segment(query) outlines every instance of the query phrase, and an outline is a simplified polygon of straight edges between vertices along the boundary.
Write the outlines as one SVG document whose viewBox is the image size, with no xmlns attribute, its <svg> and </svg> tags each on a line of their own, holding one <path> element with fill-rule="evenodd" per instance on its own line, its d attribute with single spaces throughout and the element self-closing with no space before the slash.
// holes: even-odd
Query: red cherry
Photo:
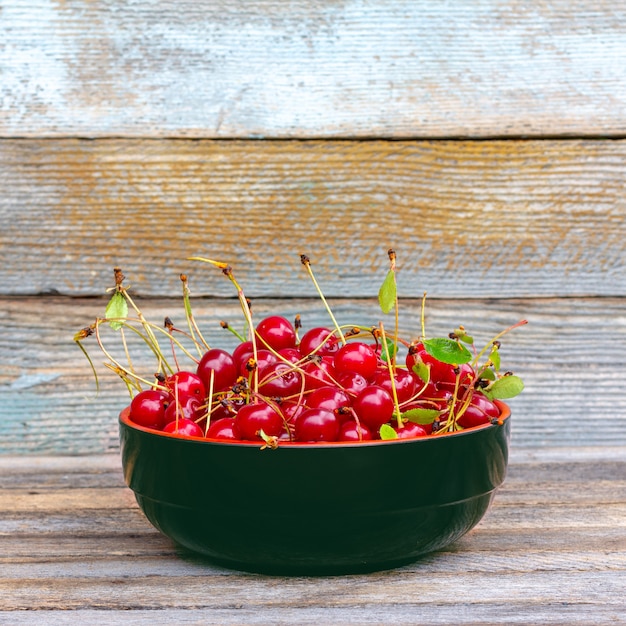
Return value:
<svg viewBox="0 0 626 626">
<path fill-rule="evenodd" d="M 163 430 L 163 432 L 197 438 L 198 437 L 204 437 L 204 432 L 194 421 L 183 418 L 167 423 Z"/>
<path fill-rule="evenodd" d="M 296 348 L 285 348 L 278 351 L 279 356 L 280 355 L 281 359 L 289 362 L 295 364 L 300 362 L 301 358 L 300 351 Z"/>
<path fill-rule="evenodd" d="M 374 437 L 369 428 L 363 424 L 359 424 L 354 420 L 348 420 L 341 425 L 338 440 L 341 441 L 359 441 L 372 440 Z"/>
<path fill-rule="evenodd" d="M 207 432 L 206 437 L 212 439 L 236 440 L 240 438 L 237 435 L 236 428 L 234 424 L 235 420 L 231 417 L 226 417 L 217 420 L 211 423 Z"/>
<path fill-rule="evenodd" d="M 418 424 L 410 422 L 406 422 L 402 428 L 394 427 L 399 439 L 404 439 L 422 437 L 427 436 L 428 434 L 427 430 L 422 426 Z"/>
<path fill-rule="evenodd" d="M 455 386 L 457 376 L 454 365 L 444 363 L 436 359 L 426 352 L 422 343 L 412 347 L 408 354 L 405 361 L 409 371 L 413 371 L 413 367 L 420 362 L 427 366 L 430 371 L 430 380 L 435 386 L 453 390 Z M 460 385 L 466 387 L 473 382 L 475 375 L 472 367 L 468 363 L 459 365 L 460 375 Z"/>
<path fill-rule="evenodd" d="M 368 386 L 368 382 L 362 375 L 355 372 L 346 372 L 338 374 L 337 381 L 341 387 L 343 389 L 352 397 L 357 396 L 364 388 Z"/>
<path fill-rule="evenodd" d="M 197 367 L 197 373 L 203 382 L 207 390 L 211 388 L 210 382 L 212 370 L 214 374 L 213 391 L 222 391 L 232 386 L 236 381 L 238 374 L 233 357 L 227 351 L 216 348 L 212 348 L 203 355 Z"/>
<path fill-rule="evenodd" d="M 305 374 L 305 386 L 307 390 L 315 389 L 324 386 L 333 385 L 337 375 L 336 371 L 333 364 L 333 358 L 329 356 L 318 357 L 316 356 L 306 363 L 302 365 L 301 369 Z"/>
<path fill-rule="evenodd" d="M 341 407 L 349 407 L 351 404 L 351 398 L 345 391 L 333 386 L 326 386 L 315 389 L 306 399 L 306 404 L 308 408 L 319 408 L 331 411 L 335 411 Z"/>
<path fill-rule="evenodd" d="M 485 424 L 490 423 L 491 419 L 496 418 L 501 414 L 496 404 L 481 394 L 477 393 L 472 396 L 471 401 L 464 412 L 457 418 L 457 424 L 464 428 L 468 428 Z"/>
<path fill-rule="evenodd" d="M 334 357 L 334 363 L 335 369 L 339 372 L 355 372 L 361 374 L 367 381 L 372 380 L 376 373 L 378 365 L 378 358 L 371 346 L 362 342 L 353 342 L 342 346 Z"/>
<path fill-rule="evenodd" d="M 259 372 L 259 392 L 266 396 L 275 397 L 284 397 L 294 395 L 300 392 L 302 388 L 302 375 L 292 366 L 283 362 L 276 362 L 264 366 Z"/>
<path fill-rule="evenodd" d="M 195 397 L 189 397 L 183 403 L 179 401 L 177 404 L 175 400 L 169 404 L 165 411 L 165 422 L 167 423 L 177 420 L 175 419 L 185 418 L 195 422 L 197 422 L 206 416 L 206 407 L 201 400 Z"/>
<path fill-rule="evenodd" d="M 412 398 L 417 391 L 417 383 L 415 378 L 408 370 L 397 368 L 394 375 L 397 398 L 400 405 Z M 391 394 L 393 394 L 391 381 L 388 369 L 378 371 L 375 380 L 375 384 L 384 388 Z"/>
<path fill-rule="evenodd" d="M 290 422 L 294 422 L 296 417 L 307 408 L 303 404 L 296 402 L 292 402 L 288 401 L 286 402 L 281 402 L 278 407 L 285 421 Z"/>
<path fill-rule="evenodd" d="M 165 412 L 168 405 L 172 402 L 172 398 L 169 393 L 159 390 L 154 390 L 150 389 L 139 392 L 132 400 L 130 406 L 129 418 L 133 423 L 146 427 L 161 430 L 166 423 Z"/>
<path fill-rule="evenodd" d="M 279 316 L 271 316 L 262 320 L 256 327 L 256 332 L 260 339 L 262 344 L 276 351 L 286 348 L 290 348 L 295 347 L 297 338 L 293 326 L 286 318 Z"/>
<path fill-rule="evenodd" d="M 265 349 L 257 349 L 257 358 L 256 365 L 259 372 L 266 366 L 278 362 L 278 357 L 270 351 Z M 240 366 L 239 373 L 242 376 L 248 378 L 251 372 L 247 361 Z M 252 353 L 249 358 L 252 358 Z"/>
<path fill-rule="evenodd" d="M 372 385 L 365 388 L 356 398 L 353 403 L 353 409 L 360 420 L 373 431 L 377 432 L 380 427 L 391 420 L 394 410 L 394 404 L 393 399 L 389 393 L 381 387 Z"/>
<path fill-rule="evenodd" d="M 245 364 L 253 354 L 253 345 L 251 341 L 243 341 L 236 346 L 232 353 L 232 357 L 238 372 L 240 371 L 242 364 Z"/>
<path fill-rule="evenodd" d="M 240 408 L 235 417 L 235 427 L 241 438 L 247 440 L 260 440 L 263 438 L 258 434 L 261 430 L 268 436 L 279 436 L 284 429 L 284 425 L 282 417 L 268 404 L 264 402 L 256 402 L 258 403 L 247 404 Z"/>
<path fill-rule="evenodd" d="M 234 417 L 240 408 L 246 404 L 246 399 L 242 396 L 230 394 L 223 397 L 221 401 L 211 410 L 211 420 L 212 422 L 225 417 Z"/>
<path fill-rule="evenodd" d="M 339 434 L 340 425 L 339 420 L 335 414 L 327 410 L 316 408 L 311 408 L 303 411 L 295 420 L 295 429 L 294 433 L 296 441 L 336 441 Z"/>
<path fill-rule="evenodd" d="M 178 399 L 179 404 L 185 404 L 188 398 L 194 398 L 200 401 L 204 402 L 206 395 L 206 388 L 201 378 L 196 374 L 186 371 L 179 371 L 168 377 L 165 382 L 165 386 L 169 389 L 173 397 Z"/>
<path fill-rule="evenodd" d="M 341 345 L 330 329 L 323 327 L 315 327 L 306 332 L 299 343 L 298 349 L 302 357 L 306 357 L 314 352 L 320 356 L 327 355 L 334 355 L 339 349 Z"/>
</svg>

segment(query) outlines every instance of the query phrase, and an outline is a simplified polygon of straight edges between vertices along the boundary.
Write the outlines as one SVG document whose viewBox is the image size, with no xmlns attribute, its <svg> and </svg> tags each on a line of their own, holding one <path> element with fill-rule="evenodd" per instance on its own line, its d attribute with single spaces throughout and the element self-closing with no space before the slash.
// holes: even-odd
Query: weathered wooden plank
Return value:
<svg viewBox="0 0 626 626">
<path fill-rule="evenodd" d="M 519 3 L 490 0 L 434 3 L 423 0 L 360 2 L 300 1 L 288 3 L 260 0 L 233 5 L 225 0 L 138 2 L 117 5 L 76 0 L 65 2 L 4 0 L 0 28 L 0 67 L 2 71 L 0 130 L 1 136 L 39 136 L 336 137 L 388 137 L 576 135 L 623 135 L 626 130 L 626 9 L 617 2 L 591 0 Z"/>
<path fill-rule="evenodd" d="M 374 296 L 384 275 L 389 245 L 397 249 L 402 295 L 420 297 L 424 290 L 437 297 L 592 295 L 626 295 L 626 207 L 622 191 L 626 172 L 626 141 L 356 142 L 61 140 L 7 140 L 0 142 L 0 294 L 55 292 L 74 295 L 100 295 L 112 282 L 112 266 L 121 265 L 139 294 L 171 296 L 180 292 L 179 272 L 190 273 L 194 294 L 233 295 L 234 291 L 219 271 L 185 260 L 197 254 L 229 261 L 251 296 L 308 296 L 316 294 L 299 261 L 300 253 L 309 254 L 327 296 Z"/>
<path fill-rule="evenodd" d="M 618 623 L 624 613 L 623 583 L 626 576 L 626 545 L 624 461 L 626 449 L 610 451 L 605 462 L 602 449 L 585 449 L 580 460 L 549 460 L 560 457 L 560 450 L 534 450 L 535 461 L 524 455 L 512 458 L 509 473 L 484 521 L 455 545 L 405 567 L 369 575 L 326 578 L 281 578 L 240 573 L 220 568 L 175 547 L 142 520 L 147 530 L 140 533 L 128 520 L 128 501 L 120 487 L 121 470 L 113 471 L 118 461 L 115 456 L 35 459 L 31 467 L 23 457 L 0 457 L 0 473 L 6 494 L 24 493 L 23 478 L 29 476 L 33 499 L 47 492 L 51 508 L 24 510 L 20 499 L 4 497 L 0 512 L 0 616 L 10 623 L 33 623 L 32 613 L 47 623 L 62 623 L 62 618 L 84 618 L 87 624 L 98 623 L 96 611 L 106 610 L 107 623 L 146 623 L 148 613 L 178 623 L 261 623 L 265 624 L 356 623 L 476 623 L 593 624 Z M 2 523 L 15 514 L 24 518 L 24 526 L 8 532 Z M 80 537 L 72 529 L 77 515 L 92 532 Z M 99 523 L 102 517 L 119 520 L 112 535 L 110 525 Z M 105 508 L 92 508 L 88 491 Z M 47 525 L 53 508 L 60 522 Z M 57 474 L 58 484 L 49 486 L 49 473 Z M 39 530 L 31 523 L 38 517 Z M 75 491 L 75 482 L 84 486 Z"/>
<path fill-rule="evenodd" d="M 503 365 L 520 375 L 527 385 L 522 395 L 510 402 L 513 410 L 513 448 L 594 445 L 626 445 L 626 402 L 622 389 L 626 334 L 624 298 L 564 298 L 508 300 L 430 300 L 427 304 L 426 328 L 428 336 L 442 336 L 463 323 L 480 342 L 486 342 L 501 330 L 524 318 L 530 322 L 503 339 Z M 105 300 L 54 297 L 0 298 L 0 394 L 0 453 L 94 453 L 117 449 L 117 414 L 128 398 L 125 388 L 112 374 L 99 365 L 102 387 L 98 397 L 88 363 L 72 341 L 73 333 L 104 313 Z M 233 348 L 237 341 L 218 324 L 224 318 L 237 327 L 242 316 L 234 300 L 196 299 L 194 315 L 211 345 Z M 300 313 L 305 329 L 330 322 L 318 299 L 256 300 L 252 302 L 256 316 L 277 312 L 291 318 Z M 337 298 L 330 303 L 340 323 L 372 325 L 382 318 L 376 300 L 368 299 L 355 302 Z M 180 326 L 185 323 L 179 300 L 137 300 L 146 316 L 159 324 L 167 314 Z M 411 338 L 419 334 L 420 301 L 408 299 L 401 302 L 401 333 Z M 155 364 L 132 342 L 135 366 L 149 377 L 154 373 Z M 95 343 L 91 342 L 93 356 L 98 365 L 103 360 Z"/>
</svg>

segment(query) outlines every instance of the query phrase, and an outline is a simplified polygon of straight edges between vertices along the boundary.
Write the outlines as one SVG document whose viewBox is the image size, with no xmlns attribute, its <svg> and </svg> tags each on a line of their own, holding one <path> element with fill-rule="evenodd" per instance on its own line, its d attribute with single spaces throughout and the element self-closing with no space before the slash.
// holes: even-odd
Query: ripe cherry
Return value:
<svg viewBox="0 0 626 626">
<path fill-rule="evenodd" d="M 265 396 L 276 397 L 284 397 L 294 395 L 300 392 L 302 388 L 302 375 L 292 366 L 283 362 L 276 362 L 264 366 L 259 372 L 259 392 Z"/>
<path fill-rule="evenodd" d="M 377 370 L 378 364 L 378 358 L 374 350 L 371 346 L 362 342 L 353 342 L 342 346 L 334 357 L 334 363 L 335 369 L 339 372 L 355 372 L 362 375 L 365 379 L 369 381 L 373 380 Z"/>
<path fill-rule="evenodd" d="M 243 363 L 244 365 L 253 354 L 253 345 L 251 341 L 243 341 L 236 346 L 232 353 L 232 357 L 238 372 L 240 370 Z"/>
<path fill-rule="evenodd" d="M 365 388 L 356 398 L 353 403 L 353 408 L 359 419 L 373 431 L 377 433 L 382 424 L 389 422 L 393 416 L 394 408 L 394 404 L 393 399 L 389 393 L 381 387 L 372 385 Z"/>
<path fill-rule="evenodd" d="M 480 393 L 474 393 L 470 402 L 466 409 L 457 419 L 457 424 L 464 428 L 468 428 L 489 423 L 491 419 L 496 418 L 500 415 L 500 411 L 497 405 Z"/>
<path fill-rule="evenodd" d="M 406 402 L 412 398 L 417 391 L 417 383 L 414 375 L 405 369 L 397 368 L 394 375 L 395 386 L 397 397 L 399 404 Z M 382 387 L 392 394 L 392 385 L 388 369 L 382 369 L 378 371 L 375 380 L 375 384 Z"/>
<path fill-rule="evenodd" d="M 170 422 L 163 427 L 163 432 L 180 435 L 188 437 L 204 437 L 204 431 L 193 421 L 185 418 L 181 418 Z"/>
<path fill-rule="evenodd" d="M 212 348 L 203 355 L 197 367 L 197 373 L 203 382 L 207 390 L 211 388 L 210 382 L 212 370 L 214 374 L 213 391 L 222 391 L 232 386 L 236 381 L 238 374 L 233 357 L 227 351 L 217 348 Z"/>
<path fill-rule="evenodd" d="M 168 423 L 177 419 L 184 418 L 197 422 L 206 416 L 206 407 L 200 399 L 195 397 L 190 397 L 182 402 L 179 400 L 178 404 L 174 399 L 165 410 L 165 422 Z"/>
<path fill-rule="evenodd" d="M 333 386 L 326 386 L 315 389 L 307 398 L 306 404 L 308 408 L 319 408 L 334 411 L 341 407 L 349 407 L 351 404 L 351 398 L 345 391 Z"/>
<path fill-rule="evenodd" d="M 297 338 L 293 326 L 286 318 L 279 316 L 271 316 L 262 320 L 256 327 L 256 332 L 260 339 L 262 344 L 276 351 L 286 348 L 290 348 L 295 347 Z"/>
<path fill-rule="evenodd" d="M 316 327 L 307 331 L 302 338 L 298 347 L 301 356 L 305 357 L 315 352 L 321 356 L 326 355 L 334 355 L 339 349 L 341 345 L 330 329 L 323 327 Z"/>
<path fill-rule="evenodd" d="M 211 423 L 207 432 L 206 437 L 212 439 L 216 439 L 235 440 L 239 439 L 234 422 L 236 421 L 231 417 L 226 417 L 217 420 Z"/>
<path fill-rule="evenodd" d="M 278 353 L 283 361 L 287 361 L 294 364 L 298 363 L 301 359 L 300 351 L 296 348 L 285 348 L 278 351 Z"/>
<path fill-rule="evenodd" d="M 155 390 L 152 389 L 139 392 L 131 401 L 129 416 L 130 420 L 139 425 L 150 428 L 161 430 L 166 423 L 165 411 L 167 407 L 173 400 L 170 394 L 161 390 Z"/>
<path fill-rule="evenodd" d="M 206 388 L 201 378 L 196 374 L 186 371 L 179 371 L 166 378 L 165 385 L 169 390 L 173 397 L 178 399 L 179 404 L 185 404 L 189 398 L 194 398 L 197 400 L 204 402 L 206 395 Z"/>
<path fill-rule="evenodd" d="M 375 439 L 374 438 L 373 434 L 369 428 L 363 424 L 359 424 L 354 420 L 348 420 L 341 425 L 338 440 L 341 441 L 362 441 Z"/>
<path fill-rule="evenodd" d="M 402 428 L 394 427 L 399 439 L 405 439 L 421 437 L 427 436 L 428 434 L 427 430 L 422 426 L 418 424 L 409 421 L 409 422 L 404 423 Z"/>
<path fill-rule="evenodd" d="M 344 372 L 337 375 L 337 381 L 342 389 L 343 389 L 352 397 L 356 397 L 364 388 L 368 386 L 368 382 L 362 375 L 355 372 Z"/>
<path fill-rule="evenodd" d="M 235 427 L 241 438 L 247 440 L 261 440 L 262 438 L 259 433 L 261 430 L 268 436 L 279 436 L 284 429 L 283 419 L 272 406 L 264 402 L 259 402 L 245 405 L 240 408 L 235 417 Z"/>
<path fill-rule="evenodd" d="M 259 372 L 268 365 L 278 363 L 279 359 L 274 353 L 266 349 L 257 349 L 257 357 L 256 366 Z M 249 361 L 247 361 L 241 365 L 239 371 L 239 375 L 248 378 L 251 372 Z M 250 358 L 254 357 L 251 353 Z"/>
<path fill-rule="evenodd" d="M 322 357 L 314 356 L 311 360 L 303 364 L 301 368 L 305 375 L 305 386 L 307 390 L 315 389 L 324 386 L 333 385 L 337 375 L 336 371 L 333 364 L 333 358 L 330 356 L 324 356 Z"/>
<path fill-rule="evenodd" d="M 330 411 L 318 408 L 305 409 L 296 419 L 294 434 L 296 441 L 336 441 L 339 435 L 340 423 L 336 415 Z"/>
</svg>

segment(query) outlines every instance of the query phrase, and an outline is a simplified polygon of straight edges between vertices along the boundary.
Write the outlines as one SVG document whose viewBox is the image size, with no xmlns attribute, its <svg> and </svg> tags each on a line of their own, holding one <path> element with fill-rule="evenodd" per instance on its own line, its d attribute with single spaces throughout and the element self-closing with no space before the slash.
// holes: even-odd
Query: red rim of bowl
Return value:
<svg viewBox="0 0 626 626">
<path fill-rule="evenodd" d="M 496 399 L 495 403 L 501 410 L 497 423 L 488 423 L 467 428 L 463 430 L 439 435 L 401 439 L 381 440 L 352 441 L 316 442 L 305 442 L 279 441 L 278 448 L 315 448 L 369 446 L 410 443 L 440 440 L 444 438 L 463 436 L 479 431 L 500 426 L 510 418 L 511 411 L 508 405 Z M 229 446 L 237 446 L 256 447 L 263 446 L 263 441 L 228 440 L 224 439 L 185 436 L 174 433 L 169 433 L 136 424 L 130 420 L 130 407 L 126 406 L 120 413 L 119 421 L 127 427 L 156 436 L 202 443 L 208 443 Z"/>
</svg>

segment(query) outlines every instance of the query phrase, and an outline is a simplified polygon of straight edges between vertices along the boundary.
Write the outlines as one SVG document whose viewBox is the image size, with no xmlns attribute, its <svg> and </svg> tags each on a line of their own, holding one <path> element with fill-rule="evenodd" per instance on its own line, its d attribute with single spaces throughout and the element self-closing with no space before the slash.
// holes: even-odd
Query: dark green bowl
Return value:
<svg viewBox="0 0 626 626">
<path fill-rule="evenodd" d="M 261 449 L 258 444 L 221 442 L 166 435 L 131 424 L 126 410 L 120 417 L 120 439 L 125 480 L 151 524 L 176 542 L 230 568 L 268 573 L 323 575 L 353 573 L 387 569 L 411 562 L 421 555 L 445 547 L 473 528 L 485 513 L 506 472 L 510 429 L 509 408 L 502 404 L 503 418 L 501 425 L 489 425 L 443 436 L 383 442 L 281 445 L 277 450 Z"/>
</svg>

